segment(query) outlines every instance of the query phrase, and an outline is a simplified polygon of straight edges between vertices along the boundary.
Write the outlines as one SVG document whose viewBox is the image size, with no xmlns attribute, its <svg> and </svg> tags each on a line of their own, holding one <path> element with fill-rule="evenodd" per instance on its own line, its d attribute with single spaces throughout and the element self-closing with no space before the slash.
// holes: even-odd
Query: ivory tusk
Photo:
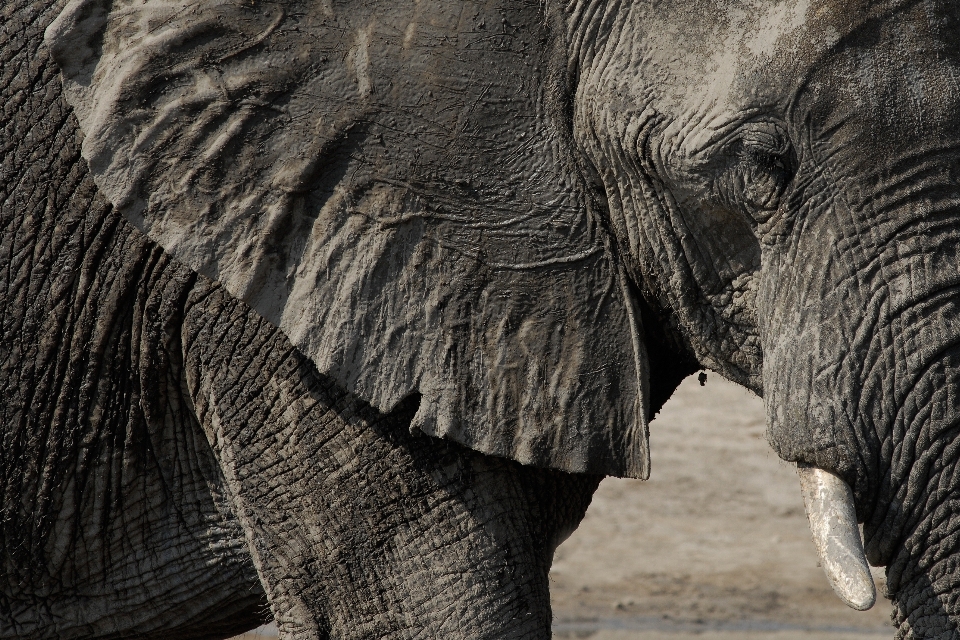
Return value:
<svg viewBox="0 0 960 640">
<path fill-rule="evenodd" d="M 830 584 L 837 596 L 853 609 L 863 611 L 872 607 L 876 599 L 876 589 L 865 556 L 856 518 L 852 491 L 845 481 L 829 471 L 798 463 L 798 471 L 804 504 L 814 542 L 818 552 L 821 564 Z"/>
</svg>

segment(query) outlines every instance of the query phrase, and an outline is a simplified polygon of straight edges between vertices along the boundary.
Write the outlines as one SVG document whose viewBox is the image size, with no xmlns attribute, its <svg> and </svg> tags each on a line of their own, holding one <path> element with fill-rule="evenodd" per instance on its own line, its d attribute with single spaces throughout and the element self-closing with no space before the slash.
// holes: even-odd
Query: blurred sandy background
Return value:
<svg viewBox="0 0 960 640">
<path fill-rule="evenodd" d="M 652 472 L 650 481 L 604 479 L 580 528 L 557 551 L 551 577 L 555 637 L 600 640 L 725 640 L 744 639 L 799 640 L 861 640 L 894 637 L 889 621 L 890 603 L 882 597 L 871 611 L 860 613 L 848 609 L 833 595 L 819 566 L 807 527 L 794 469 L 777 458 L 765 441 L 762 401 L 712 373 L 703 388 L 692 376 L 678 390 L 652 424 Z M 240 638 L 272 638 L 277 633 L 269 626 Z M 882 571 L 876 571 L 879 592 L 883 589 Z"/>
</svg>

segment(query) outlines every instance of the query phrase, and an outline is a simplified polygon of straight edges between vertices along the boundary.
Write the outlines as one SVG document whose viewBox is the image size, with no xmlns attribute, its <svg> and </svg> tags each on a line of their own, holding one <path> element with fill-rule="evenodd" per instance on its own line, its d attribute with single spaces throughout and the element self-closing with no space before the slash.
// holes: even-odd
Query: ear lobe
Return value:
<svg viewBox="0 0 960 640">
<path fill-rule="evenodd" d="M 469 331 L 452 340 L 424 345 L 435 350 L 430 359 L 438 363 L 453 356 L 467 365 L 424 380 L 423 397 L 413 425 L 428 434 L 451 438 L 474 449 L 533 465 L 646 479 L 650 473 L 647 418 L 647 361 L 638 318 L 624 301 L 624 283 L 606 254 L 599 253 L 569 268 L 499 274 L 494 287 L 485 291 L 474 312 L 463 314 L 461 321 L 470 323 Z"/>
<path fill-rule="evenodd" d="M 99 187 L 121 212 L 172 255 L 223 286 L 281 329 L 327 375 L 385 412 L 414 392 L 423 396 L 413 426 L 428 434 L 450 438 L 482 452 L 564 470 L 646 478 L 649 471 L 647 364 L 640 323 L 609 238 L 588 214 L 585 198 L 546 113 L 543 82 L 553 51 L 533 49 L 551 40 L 537 6 L 509 4 L 472 19 L 428 0 L 393 9 L 382 25 L 362 2 L 340 16 L 321 3 L 202 0 L 185 12 L 180 1 L 72 0 L 46 36 L 63 71 L 65 90 L 84 131 L 83 151 Z M 477 33 L 479 23 L 503 26 L 499 33 Z"/>
</svg>

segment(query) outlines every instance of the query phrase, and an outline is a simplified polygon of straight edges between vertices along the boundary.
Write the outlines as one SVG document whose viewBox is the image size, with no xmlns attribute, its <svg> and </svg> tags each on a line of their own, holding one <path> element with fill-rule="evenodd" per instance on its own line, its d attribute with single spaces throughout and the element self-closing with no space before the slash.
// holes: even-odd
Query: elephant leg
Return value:
<svg viewBox="0 0 960 640">
<path fill-rule="evenodd" d="M 71 271 L 0 261 L 0 273 L 17 275 L 7 293 L 14 298 L 32 290 L 31 300 L 3 319 L 16 339 L 0 375 L 0 638 L 67 640 L 73 638 L 223 638 L 257 625 L 267 607 L 242 531 L 222 490 L 219 468 L 183 394 L 179 341 L 179 311 L 195 276 L 165 256 L 107 208 L 94 206 L 79 217 L 67 209 L 57 222 L 69 228 L 93 221 L 93 231 L 81 241 L 97 249 L 88 252 L 68 245 L 74 234 L 50 233 L 36 251 L 42 258 L 55 254 L 95 277 L 72 279 Z M 43 236 L 56 225 L 37 222 L 19 228 Z"/>
<path fill-rule="evenodd" d="M 325 379 L 278 331 L 213 284 L 207 292 L 195 291 L 186 314 L 183 340 L 188 383 L 200 421 L 220 461 L 283 639 L 439 637 L 452 638 L 549 638 L 551 617 L 547 576 L 556 544 L 580 522 L 600 478 L 532 468 L 478 454 L 446 441 L 410 434 L 408 425 L 417 404 L 414 398 L 389 415 L 380 414 Z"/>
<path fill-rule="evenodd" d="M 29 220 L 5 228 L 3 238 L 16 241 L 31 233 L 40 238 L 35 247 L 36 263 L 0 259 L 0 272 L 8 276 L 5 301 L 24 299 L 4 320 L 10 340 L 0 375 L 0 638 L 33 639 L 110 638 L 175 639 L 226 637 L 257 625 L 267 606 L 240 527 L 222 490 L 219 468 L 183 394 L 179 342 L 179 311 L 195 276 L 166 257 L 111 210 L 93 201 L 87 210 L 64 207 L 57 219 Z"/>
</svg>

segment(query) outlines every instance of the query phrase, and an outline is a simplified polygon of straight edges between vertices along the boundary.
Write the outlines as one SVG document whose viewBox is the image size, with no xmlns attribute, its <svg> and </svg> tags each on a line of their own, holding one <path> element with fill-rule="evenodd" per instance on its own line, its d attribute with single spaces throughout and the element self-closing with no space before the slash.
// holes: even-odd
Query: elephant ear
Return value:
<svg viewBox="0 0 960 640">
<path fill-rule="evenodd" d="M 82 150 L 100 189 L 123 214 L 177 259 L 220 284 L 274 324 L 325 374 L 384 412 L 414 393 L 422 397 L 412 428 L 492 454 L 543 467 L 644 478 L 649 474 L 647 365 L 640 324 L 611 242 L 591 216 L 561 128 L 551 118 L 553 41 L 538 3 L 371 2 L 216 0 L 71 0 L 46 35 L 84 135 Z"/>
</svg>

